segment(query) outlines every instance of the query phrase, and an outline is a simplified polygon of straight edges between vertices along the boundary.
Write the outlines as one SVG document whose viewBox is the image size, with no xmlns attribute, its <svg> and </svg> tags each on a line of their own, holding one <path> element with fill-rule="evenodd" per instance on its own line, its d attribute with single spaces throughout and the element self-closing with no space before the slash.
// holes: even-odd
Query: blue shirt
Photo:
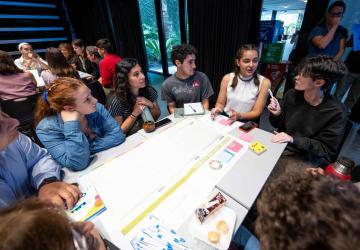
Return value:
<svg viewBox="0 0 360 250">
<path fill-rule="evenodd" d="M 54 177 L 58 178 L 60 181 L 60 176 L 61 166 L 56 163 L 47 152 L 46 149 L 41 148 L 30 140 L 26 135 L 19 134 L 18 138 L 4 149 L 0 151 L 0 208 L 8 206 L 17 200 L 28 197 L 35 194 L 36 191 L 45 178 Z"/>
<path fill-rule="evenodd" d="M 89 127 L 96 135 L 95 139 L 92 140 L 85 135 L 81 130 L 80 125 L 80 121 L 71 121 L 63 122 L 60 112 L 53 116 L 46 117 L 41 120 L 36 129 L 37 136 L 54 159 L 61 165 L 76 171 L 81 170 L 87 167 L 90 161 L 90 155 L 118 145 L 125 141 L 125 137 L 118 124 L 101 103 L 96 103 L 96 112 L 86 115 L 87 122 Z"/>
<path fill-rule="evenodd" d="M 344 27 L 340 26 L 339 25 L 337 29 L 335 32 L 333 40 L 328 44 L 326 48 L 322 49 L 321 49 L 317 47 L 313 44 L 312 39 L 317 36 L 325 36 L 329 31 L 325 25 L 320 25 L 313 28 L 308 37 L 308 53 L 307 57 L 315 57 L 319 55 L 323 55 L 334 56 L 338 53 L 340 45 L 340 40 L 343 39 L 347 40 L 347 31 Z"/>
</svg>

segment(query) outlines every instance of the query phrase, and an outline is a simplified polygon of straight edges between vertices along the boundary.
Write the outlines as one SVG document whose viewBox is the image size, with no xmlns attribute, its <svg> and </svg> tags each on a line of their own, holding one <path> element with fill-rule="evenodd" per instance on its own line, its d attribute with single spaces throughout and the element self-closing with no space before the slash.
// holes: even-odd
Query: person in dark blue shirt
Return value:
<svg viewBox="0 0 360 250">
<path fill-rule="evenodd" d="M 314 28 L 310 33 L 308 37 L 308 52 L 307 57 L 314 57 L 320 55 L 326 55 L 334 57 L 336 60 L 340 60 L 345 50 L 345 45 L 347 37 L 347 29 L 339 25 L 345 11 L 346 7 L 345 3 L 342 1 L 336 1 L 330 5 L 327 11 L 326 15 L 322 20 L 319 25 Z"/>
</svg>

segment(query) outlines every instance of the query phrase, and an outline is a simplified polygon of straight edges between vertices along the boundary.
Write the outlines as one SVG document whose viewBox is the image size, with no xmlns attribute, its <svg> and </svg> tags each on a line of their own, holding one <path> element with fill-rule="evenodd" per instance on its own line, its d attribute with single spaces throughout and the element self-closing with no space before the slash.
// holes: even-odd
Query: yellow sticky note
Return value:
<svg viewBox="0 0 360 250">
<path fill-rule="evenodd" d="M 261 143 L 257 141 L 254 142 L 249 145 L 249 149 L 253 151 L 254 152 L 259 155 L 265 151 L 266 151 L 266 149 L 265 145 L 264 145 Z"/>
</svg>

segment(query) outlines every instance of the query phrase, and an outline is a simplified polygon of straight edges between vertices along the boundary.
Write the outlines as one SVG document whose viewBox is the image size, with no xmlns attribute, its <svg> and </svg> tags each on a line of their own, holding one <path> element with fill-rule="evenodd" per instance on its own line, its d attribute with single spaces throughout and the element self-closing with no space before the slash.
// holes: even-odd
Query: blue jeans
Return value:
<svg viewBox="0 0 360 250">
<path fill-rule="evenodd" d="M 233 240 L 237 245 L 241 247 L 245 250 L 260 250 L 260 244 L 258 240 L 246 227 L 242 226 L 240 226 L 235 235 Z"/>
</svg>

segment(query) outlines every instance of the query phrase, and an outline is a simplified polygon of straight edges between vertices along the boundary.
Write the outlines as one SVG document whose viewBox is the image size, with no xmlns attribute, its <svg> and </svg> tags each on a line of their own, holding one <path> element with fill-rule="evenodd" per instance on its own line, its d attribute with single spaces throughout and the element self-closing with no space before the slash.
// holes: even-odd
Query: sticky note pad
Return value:
<svg viewBox="0 0 360 250">
<path fill-rule="evenodd" d="M 232 120 L 224 118 L 225 119 L 220 120 L 219 122 L 221 125 L 228 126 L 232 124 L 234 122 Z"/>
<path fill-rule="evenodd" d="M 241 150 L 241 148 L 244 146 L 236 141 L 232 141 L 228 146 L 227 149 L 236 153 Z"/>
<path fill-rule="evenodd" d="M 221 151 L 217 156 L 216 158 L 220 161 L 226 163 L 228 163 L 234 156 L 234 154 L 229 151 L 225 149 L 226 150 Z"/>
<path fill-rule="evenodd" d="M 252 141 L 253 137 L 253 136 L 248 133 L 241 133 L 239 138 L 242 140 L 247 141 L 245 142 L 249 142 Z"/>
<path fill-rule="evenodd" d="M 249 145 L 249 149 L 253 151 L 254 152 L 259 155 L 265 151 L 266 151 L 266 149 L 265 145 L 264 145 L 257 141 L 254 142 Z"/>
</svg>

